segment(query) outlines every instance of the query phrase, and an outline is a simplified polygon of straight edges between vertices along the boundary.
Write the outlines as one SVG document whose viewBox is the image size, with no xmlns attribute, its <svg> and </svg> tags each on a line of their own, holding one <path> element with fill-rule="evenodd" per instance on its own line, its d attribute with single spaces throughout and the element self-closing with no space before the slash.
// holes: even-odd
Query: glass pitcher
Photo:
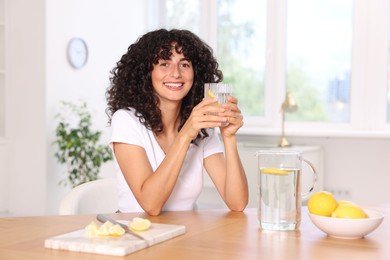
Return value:
<svg viewBox="0 0 390 260">
<path fill-rule="evenodd" d="M 302 158 L 301 153 L 297 151 L 283 150 L 266 150 L 262 151 L 257 151 L 256 155 L 258 159 L 258 219 L 260 228 L 268 230 L 298 230 L 301 222 L 301 203 L 302 199 L 306 199 L 313 190 L 316 184 L 317 178 L 317 174 L 313 165 L 308 161 Z M 312 172 L 313 178 L 313 182 L 311 187 L 307 193 L 301 195 L 301 180 L 302 162 L 307 163 Z"/>
</svg>

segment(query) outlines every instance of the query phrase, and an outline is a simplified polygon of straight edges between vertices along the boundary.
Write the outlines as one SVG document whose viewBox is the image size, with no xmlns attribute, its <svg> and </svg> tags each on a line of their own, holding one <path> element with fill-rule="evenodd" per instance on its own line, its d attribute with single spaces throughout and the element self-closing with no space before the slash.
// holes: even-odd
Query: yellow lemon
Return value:
<svg viewBox="0 0 390 260">
<path fill-rule="evenodd" d="M 264 169 L 260 169 L 260 173 L 264 174 L 279 175 L 288 175 L 288 171 L 286 170 L 279 169 L 275 168 L 262 168 Z"/>
<path fill-rule="evenodd" d="M 114 225 L 109 221 L 107 221 L 99 227 L 97 231 L 97 234 L 101 236 L 109 236 L 110 234 L 110 228 Z"/>
<path fill-rule="evenodd" d="M 97 236 L 98 232 L 98 225 L 94 222 L 93 221 L 85 227 L 86 235 L 88 237 L 93 237 Z"/>
<path fill-rule="evenodd" d="M 132 222 L 129 225 L 130 228 L 136 231 L 144 231 L 150 228 L 151 224 L 151 223 L 148 219 L 138 218 L 133 218 Z"/>
<path fill-rule="evenodd" d="M 354 202 L 345 200 L 341 200 L 343 201 L 339 201 L 337 202 L 338 206 L 336 207 L 340 207 L 346 205 L 356 205 Z"/>
<path fill-rule="evenodd" d="M 363 209 L 356 205 L 352 204 L 346 204 L 338 207 L 331 215 L 332 217 L 339 218 L 368 218 L 368 216 L 364 211 Z"/>
<path fill-rule="evenodd" d="M 110 227 L 109 234 L 113 236 L 122 236 L 125 232 L 124 227 L 123 229 L 120 225 L 116 224 Z"/>
<path fill-rule="evenodd" d="M 316 215 L 325 216 L 331 216 L 332 212 L 337 208 L 337 202 L 332 193 L 325 191 L 321 191 L 317 192 L 311 196 L 308 202 L 308 206 L 309 212 Z"/>
</svg>

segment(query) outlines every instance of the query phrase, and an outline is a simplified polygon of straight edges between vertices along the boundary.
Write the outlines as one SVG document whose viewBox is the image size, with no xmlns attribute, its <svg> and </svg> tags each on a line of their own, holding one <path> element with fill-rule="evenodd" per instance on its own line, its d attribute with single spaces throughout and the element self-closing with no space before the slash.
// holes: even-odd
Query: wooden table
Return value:
<svg viewBox="0 0 390 260">
<path fill-rule="evenodd" d="M 373 260 L 390 259 L 390 205 L 383 205 L 374 207 L 365 207 L 383 212 L 385 216 L 384 220 L 380 227 L 363 239 L 345 240 L 328 237 L 314 226 L 309 219 L 305 209 L 302 215 L 302 224 L 299 232 L 291 231 L 266 231 L 258 229 L 257 218 L 257 213 L 255 209 L 246 209 L 243 213 L 231 212 L 224 210 L 189 211 L 177 212 L 168 212 L 156 217 L 150 217 L 144 214 L 110 214 L 113 218 L 125 220 L 129 220 L 136 216 L 149 218 L 154 223 L 186 225 L 186 233 L 183 235 L 123 257 L 108 256 L 49 249 L 44 248 L 44 240 L 50 237 L 84 228 L 90 221 L 95 220 L 95 215 L 55 216 L 0 218 L 0 260 L 39 259 L 168 259 L 194 259 L 198 260 L 215 259 L 332 259 L 354 260 L 365 259 Z"/>
</svg>

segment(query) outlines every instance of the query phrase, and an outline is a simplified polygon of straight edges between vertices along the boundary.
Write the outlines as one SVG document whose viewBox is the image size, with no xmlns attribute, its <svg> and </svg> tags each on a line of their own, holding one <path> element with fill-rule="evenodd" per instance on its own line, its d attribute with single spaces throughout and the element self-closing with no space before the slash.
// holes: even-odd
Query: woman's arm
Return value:
<svg viewBox="0 0 390 260">
<path fill-rule="evenodd" d="M 206 158 L 204 163 L 206 169 L 226 204 L 231 210 L 238 211 L 242 211 L 247 206 L 248 200 L 248 187 L 245 172 L 238 153 L 237 144 L 236 133 L 243 124 L 242 115 L 237 105 L 237 100 L 233 97 L 229 97 L 227 104 L 222 105 L 226 110 L 226 112 L 221 114 L 228 118 L 229 125 L 225 127 L 221 127 L 221 135 L 224 143 L 225 151 L 225 157 L 221 154 L 215 154 Z"/>
<path fill-rule="evenodd" d="M 183 138 L 177 137 L 171 147 L 166 156 L 154 173 L 153 170 L 148 159 L 144 148 L 134 145 L 119 143 L 114 143 L 114 150 L 116 158 L 127 183 L 141 207 L 150 215 L 156 215 L 160 214 L 162 208 L 172 192 L 175 185 L 187 152 L 190 142 Z"/>
<path fill-rule="evenodd" d="M 234 211 L 240 211 L 244 210 L 248 202 L 248 187 L 245 172 L 238 154 L 236 142 L 232 139 L 224 140 L 225 148 L 225 156 L 220 153 L 211 155 L 204 160 L 204 164 L 205 168 L 227 206 L 230 209 Z"/>
</svg>

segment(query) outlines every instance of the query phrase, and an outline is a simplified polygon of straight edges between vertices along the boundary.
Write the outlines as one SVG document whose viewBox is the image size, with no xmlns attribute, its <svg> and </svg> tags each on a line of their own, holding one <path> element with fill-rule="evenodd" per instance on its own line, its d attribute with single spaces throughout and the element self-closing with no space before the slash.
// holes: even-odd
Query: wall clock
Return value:
<svg viewBox="0 0 390 260">
<path fill-rule="evenodd" d="M 83 39 L 79 38 L 73 38 L 69 41 L 67 49 L 67 57 L 69 62 L 72 67 L 76 69 L 80 69 L 85 66 L 86 63 L 88 58 L 88 48 L 86 43 Z"/>
</svg>

